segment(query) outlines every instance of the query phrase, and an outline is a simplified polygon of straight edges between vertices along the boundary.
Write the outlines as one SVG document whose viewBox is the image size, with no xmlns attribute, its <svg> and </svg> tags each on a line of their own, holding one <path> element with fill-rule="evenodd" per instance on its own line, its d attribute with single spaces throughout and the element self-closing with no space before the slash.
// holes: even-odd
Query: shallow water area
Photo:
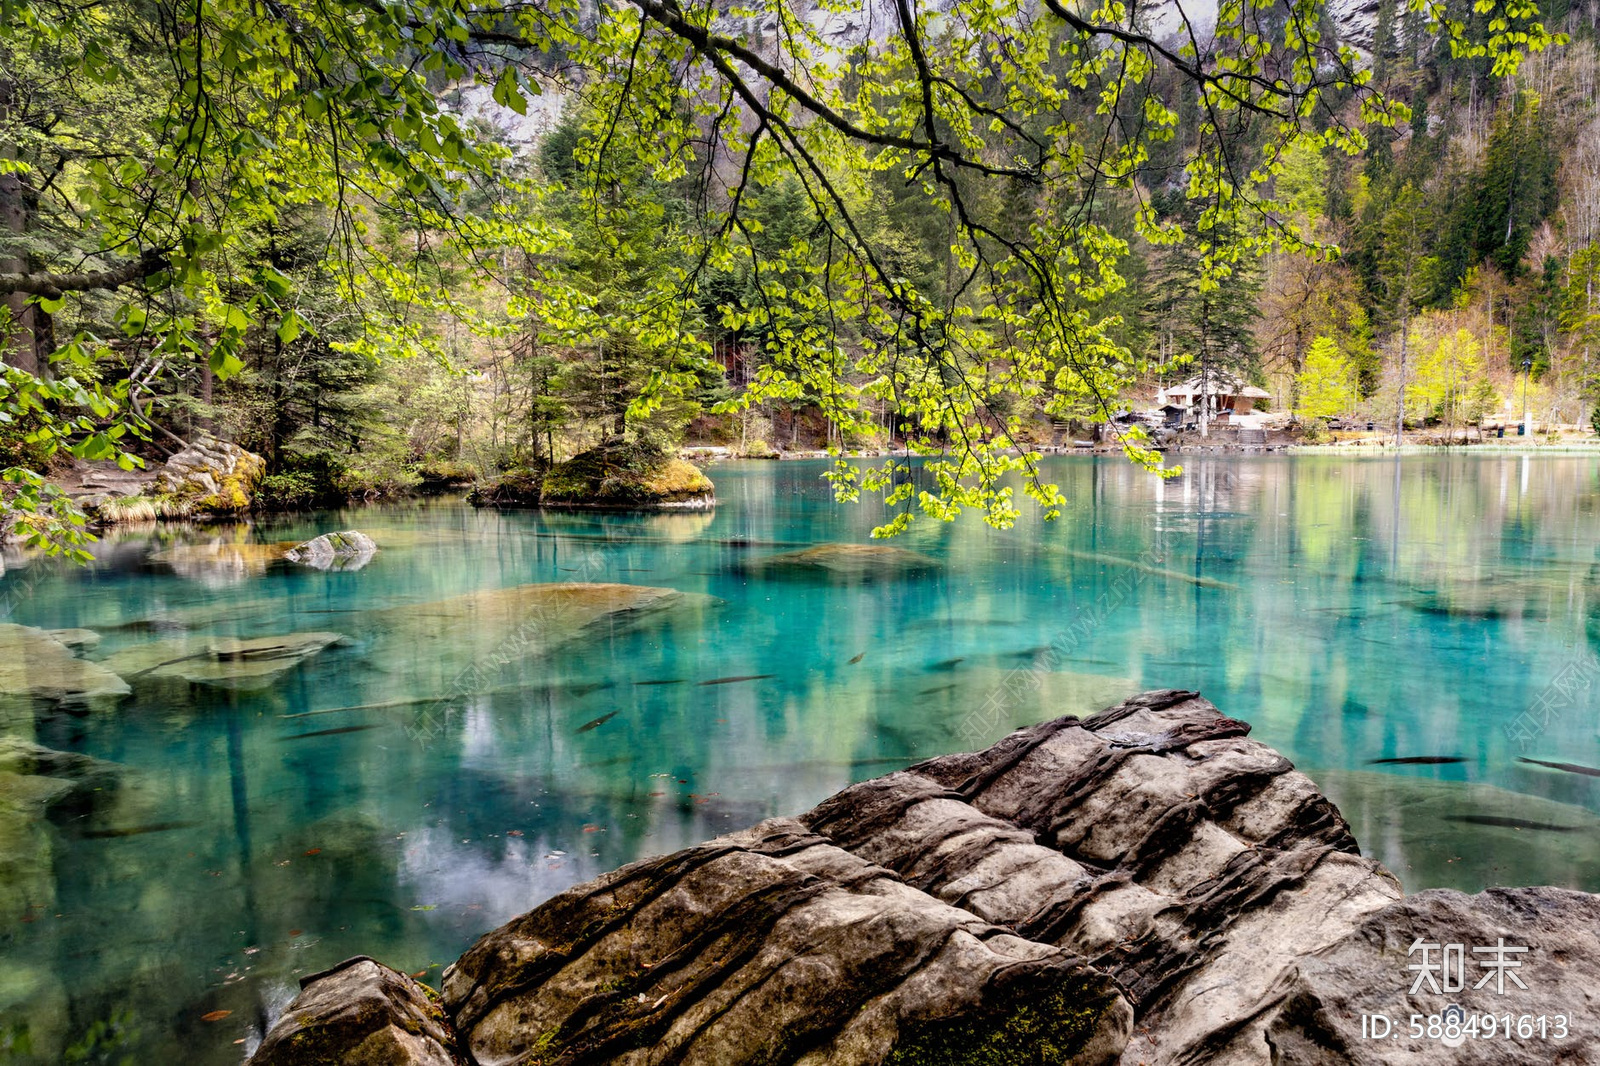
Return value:
<svg viewBox="0 0 1600 1066">
<path fill-rule="evenodd" d="M 880 508 L 835 504 L 818 461 L 713 466 L 720 504 L 713 513 L 478 512 L 455 500 L 356 509 L 234 526 L 121 530 L 105 539 L 91 568 L 9 559 L 0 591 L 14 624 L 92 631 L 73 648 L 122 676 L 133 692 L 67 708 L 3 700 L 5 736 L 117 764 L 41 822 L 36 776 L 0 777 L 0 1060 L 238 1063 L 306 974 L 361 952 L 437 982 L 440 970 L 483 932 L 572 884 L 626 862 L 811 805 L 838 788 L 946 751 L 984 746 L 1020 724 L 1098 708 L 1146 687 L 1195 688 L 1318 779 L 1347 813 L 1363 846 L 1415 889 L 1547 882 L 1600 891 L 1600 782 L 1569 767 L 1598 767 L 1600 459 L 1447 455 L 1392 458 L 1186 457 L 1184 477 L 1164 483 L 1118 460 L 1060 457 L 1045 464 L 1070 501 L 1061 520 L 995 532 L 970 515 L 951 525 L 922 520 L 886 554 L 813 552 L 821 544 L 867 545 Z M 353 527 L 372 535 L 381 549 L 362 569 L 321 571 L 280 560 L 274 546 Z M 626 586 L 555 594 L 532 583 Z"/>
</svg>

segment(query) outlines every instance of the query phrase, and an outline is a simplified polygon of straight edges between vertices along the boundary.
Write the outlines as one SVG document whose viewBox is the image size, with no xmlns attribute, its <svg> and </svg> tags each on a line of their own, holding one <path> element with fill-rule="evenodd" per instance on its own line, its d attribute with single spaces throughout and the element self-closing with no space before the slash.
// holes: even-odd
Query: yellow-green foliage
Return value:
<svg viewBox="0 0 1600 1066">
<path fill-rule="evenodd" d="M 1303 419 L 1323 419 L 1348 413 L 1357 399 L 1355 368 L 1332 338 L 1319 335 L 1308 350 L 1302 371 L 1297 379 L 1299 398 L 1295 413 Z"/>
<path fill-rule="evenodd" d="M 643 479 L 643 486 L 650 493 L 662 498 L 673 499 L 713 493 L 714 485 L 704 473 L 688 462 L 680 459 L 670 459 Z"/>
</svg>

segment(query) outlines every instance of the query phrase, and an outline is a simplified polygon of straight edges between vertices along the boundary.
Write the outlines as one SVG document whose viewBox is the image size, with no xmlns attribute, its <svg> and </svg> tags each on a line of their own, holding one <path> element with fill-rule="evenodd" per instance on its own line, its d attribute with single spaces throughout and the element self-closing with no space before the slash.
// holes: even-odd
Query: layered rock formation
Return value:
<svg viewBox="0 0 1600 1066">
<path fill-rule="evenodd" d="M 485 1066 L 597 1063 L 976 1063 L 1271 1064 L 1585 1061 L 1599 1006 L 1600 899 L 1559 889 L 1497 889 L 1474 896 L 1439 889 L 1406 898 L 1392 875 L 1360 853 L 1341 814 L 1303 774 L 1193 692 L 1147 692 L 1086 719 L 1064 718 L 1020 730 L 984 752 L 947 756 L 844 790 L 797 819 L 777 819 L 672 855 L 636 863 L 569 891 L 486 936 L 444 974 L 443 1027 L 426 1053 Z M 1439 1016 L 1451 1002 L 1476 1015 L 1547 1016 L 1538 1038 L 1445 1041 L 1437 1029 L 1413 1036 L 1410 1015 Z M 313 981 L 253 1060 L 259 1066 L 325 1062 L 314 1039 L 292 1047 L 278 1032 L 346 1008 Z M 1413 984 L 1416 944 L 1461 944 L 1466 983 Z M 1518 981 L 1473 987 L 1484 970 L 1476 948 L 1515 945 Z M 1386 1040 L 1369 1035 L 1373 1015 L 1393 1020 Z M 418 1055 L 391 1062 L 452 1061 Z"/>
</svg>

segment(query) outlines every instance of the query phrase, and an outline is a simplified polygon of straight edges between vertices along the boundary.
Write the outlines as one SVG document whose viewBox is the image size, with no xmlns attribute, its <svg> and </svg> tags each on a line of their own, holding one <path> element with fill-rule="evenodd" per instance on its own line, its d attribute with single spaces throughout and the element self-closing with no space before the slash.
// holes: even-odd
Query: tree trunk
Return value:
<svg viewBox="0 0 1600 1066">
<path fill-rule="evenodd" d="M 51 334 L 49 316 L 36 306 L 29 306 L 26 293 L 7 293 L 4 300 L 9 319 L 8 335 L 0 340 L 0 354 L 9 365 L 38 376 L 47 364 L 48 344 Z M 0 241 L 4 241 L 6 247 L 0 247 L 0 273 L 27 273 L 33 264 L 21 252 L 19 238 L 28 232 L 33 211 L 32 196 L 25 174 L 0 172 Z M 8 80 L 0 79 L 0 125 L 10 119 L 14 103 L 14 85 Z M 15 148 L 9 145 L 0 148 L 0 158 L 15 159 Z"/>
</svg>

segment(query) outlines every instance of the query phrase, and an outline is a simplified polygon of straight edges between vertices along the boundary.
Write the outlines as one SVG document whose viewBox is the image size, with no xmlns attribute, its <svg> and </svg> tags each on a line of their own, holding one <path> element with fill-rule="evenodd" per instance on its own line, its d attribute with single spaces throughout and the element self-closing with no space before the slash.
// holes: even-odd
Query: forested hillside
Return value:
<svg viewBox="0 0 1600 1066">
<path fill-rule="evenodd" d="M 724 444 L 745 455 L 799 447 L 906 448 L 943 457 L 921 510 L 941 518 L 970 505 L 1005 523 L 1016 510 L 998 480 L 1036 440 L 1149 403 L 1156 386 L 1214 368 L 1239 374 L 1306 419 L 1347 415 L 1460 425 L 1525 394 L 1540 420 L 1587 421 L 1597 396 L 1600 174 L 1596 4 L 1380 4 L 1375 19 L 1309 2 L 1223 6 L 1214 20 L 1060 3 L 697 6 L 287 4 L 208 0 L 52 4 L 15 0 L 0 8 L 0 287 L 6 296 L 5 495 L 14 520 L 59 542 L 73 517 L 42 476 L 75 457 L 153 463 L 202 434 L 235 441 L 268 461 L 261 506 L 302 506 L 544 466 L 600 444 L 649 457 L 689 442 Z M 910 493 L 881 470 L 840 467 L 838 489 Z M 1052 486 L 1029 484 L 1047 511 L 1064 502 Z M 1134 460 L 1159 462 L 1131 437 Z"/>
</svg>

